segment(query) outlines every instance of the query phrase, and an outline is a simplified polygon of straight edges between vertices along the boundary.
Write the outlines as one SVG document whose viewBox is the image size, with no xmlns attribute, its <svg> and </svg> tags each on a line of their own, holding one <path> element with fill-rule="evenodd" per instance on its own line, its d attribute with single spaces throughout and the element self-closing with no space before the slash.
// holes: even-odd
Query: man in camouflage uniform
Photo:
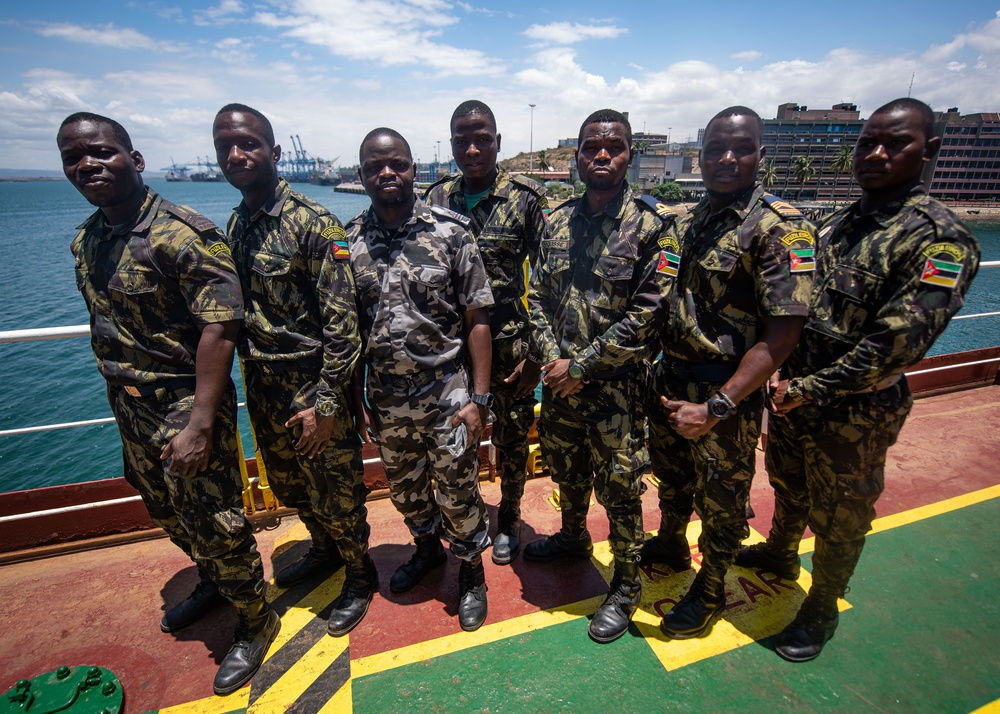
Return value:
<svg viewBox="0 0 1000 714">
<path fill-rule="evenodd" d="M 496 165 L 501 139 L 492 110 L 481 101 L 469 100 L 456 107 L 450 122 L 452 152 L 462 174 L 441 179 L 424 194 L 426 203 L 446 207 L 469 218 L 469 230 L 476 241 L 488 274 L 495 303 L 490 312 L 492 343 L 491 390 L 496 418 L 491 435 L 501 479 L 501 500 L 498 510 L 497 534 L 493 541 L 492 560 L 499 565 L 511 563 L 520 550 L 520 504 L 527 476 L 528 434 L 534 422 L 535 391 L 540 375 L 540 364 L 527 359 L 532 335 L 522 298 L 525 293 L 524 263 L 527 258 L 534 262 L 544 229 L 547 203 L 542 186 L 528 178 L 510 174 Z"/>
<path fill-rule="evenodd" d="M 660 628 L 671 638 L 682 639 L 705 634 L 725 608 L 725 575 L 748 531 L 746 513 L 763 408 L 763 385 L 792 350 L 804 324 L 814 263 L 812 227 L 797 210 L 765 193 L 755 178 L 764 155 L 761 118 L 752 110 L 738 105 L 719 112 L 707 125 L 700 160 L 707 196 L 682 223 L 677 284 L 671 296 L 668 323 L 661 336 L 662 356 L 653 369 L 653 401 L 648 410 L 652 471 L 659 481 L 660 526 L 658 534 L 642 547 L 642 562 L 663 562 L 678 570 L 690 567 L 690 554 L 685 534 L 693 505 L 703 522 L 699 543 L 703 565 L 685 596 L 664 618 Z"/>
<path fill-rule="evenodd" d="M 628 119 L 619 112 L 607 109 L 591 113 L 580 129 L 577 159 L 586 194 L 561 205 L 551 216 L 530 283 L 529 298 L 537 352 L 532 358 L 544 364 L 542 409 L 539 427 L 540 444 L 553 479 L 560 487 L 562 530 L 526 546 L 525 559 L 544 563 L 563 556 L 588 558 L 594 550 L 586 522 L 591 491 L 607 512 L 615 568 L 608 595 L 590 623 L 589 636 L 599 643 L 611 642 L 625 633 L 641 596 L 638 556 L 642 541 L 641 478 L 646 461 L 643 427 L 643 388 L 637 375 L 665 308 L 665 298 L 674 279 L 669 270 L 659 270 L 660 241 L 676 240 L 671 219 L 666 224 L 647 203 L 634 194 L 624 177 L 634 152 Z"/>
<path fill-rule="evenodd" d="M 245 370 L 247 404 L 271 487 L 284 505 L 295 508 L 313 538 L 309 553 L 274 575 L 276 584 L 285 588 L 317 575 L 328 575 L 347 562 L 343 592 L 333 604 L 328 630 L 333 635 L 345 635 L 361 621 L 378 586 L 377 570 L 368 554 L 368 528 L 361 451 L 350 403 L 350 379 L 361 348 L 346 236 L 338 219 L 323 207 L 295 191 L 276 172 L 281 150 L 275 143 L 271 124 L 262 113 L 244 105 L 232 104 L 222 108 L 214 121 L 213 138 L 219 164 L 227 180 L 242 192 L 243 199 L 230 220 L 227 233 L 242 284 L 246 315 L 238 346 Z"/>
<path fill-rule="evenodd" d="M 243 515 L 236 435 L 236 392 L 229 377 L 236 338 L 243 315 L 242 296 L 230 253 L 215 225 L 192 210 L 174 205 L 143 185 L 144 161 L 121 124 L 100 115 L 79 112 L 64 119 L 57 138 L 66 177 L 97 210 L 83 225 L 73 243 L 77 280 L 91 316 L 92 344 L 100 371 L 108 383 L 108 398 L 122 437 L 126 479 L 139 491 L 153 522 L 196 563 L 202 579 L 192 596 L 164 614 L 160 629 L 171 633 L 199 619 L 225 597 L 240 611 L 234 645 L 221 664 L 213 685 L 217 694 L 227 694 L 243 686 L 253 676 L 280 627 L 280 620 L 264 599 L 263 568 L 251 527 Z"/>
<path fill-rule="evenodd" d="M 973 236 L 951 211 L 927 195 L 919 180 L 924 166 L 937 152 L 941 138 L 933 136 L 933 113 L 925 103 L 909 98 L 896 100 L 876 110 L 863 128 L 854 151 L 854 173 L 863 190 L 861 199 L 824 220 L 818 233 L 818 266 L 808 320 L 801 341 L 789 359 L 772 400 L 778 417 L 770 420 L 766 464 L 776 500 L 771 531 L 766 542 L 741 550 L 738 564 L 769 569 L 788 578 L 799 572 L 798 544 L 807 523 L 816 535 L 811 588 L 794 621 L 778 636 L 775 649 L 782 658 L 798 662 L 816 658 L 839 623 L 837 599 L 845 594 L 875 515 L 874 506 L 883 489 L 886 452 L 895 441 L 913 403 L 903 371 L 921 359 L 963 304 L 964 296 L 978 268 L 979 247 Z"/>
<path fill-rule="evenodd" d="M 488 281 L 478 250 L 465 228 L 468 219 L 445 208 L 429 208 L 412 193 L 415 168 L 408 143 L 394 129 L 378 128 L 369 133 L 361 144 L 359 173 L 373 206 L 349 222 L 347 230 L 361 316 L 370 424 L 376 435 L 393 502 L 416 541 L 417 552 L 395 572 L 389 586 L 394 593 L 406 592 L 447 559 L 440 540 L 442 529 L 453 553 L 460 559 L 458 616 L 463 630 L 478 630 L 487 616 L 486 584 L 481 554 L 490 544 L 487 515 L 478 486 L 478 444 L 489 415 L 490 341 L 487 309 L 493 302 Z"/>
</svg>

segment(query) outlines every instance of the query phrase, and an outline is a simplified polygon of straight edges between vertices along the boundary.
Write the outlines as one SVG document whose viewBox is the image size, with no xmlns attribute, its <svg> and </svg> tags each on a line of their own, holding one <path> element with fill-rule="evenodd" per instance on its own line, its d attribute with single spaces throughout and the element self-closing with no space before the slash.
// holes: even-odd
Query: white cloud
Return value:
<svg viewBox="0 0 1000 714">
<path fill-rule="evenodd" d="M 755 50 L 747 50 L 745 51 L 737 52 L 730 55 L 733 58 L 741 61 L 751 61 L 759 59 L 764 56 L 762 52 Z"/>
<path fill-rule="evenodd" d="M 251 62 L 255 56 L 250 50 L 253 45 L 248 39 L 231 37 L 216 42 L 214 49 L 210 52 L 211 56 L 215 57 L 229 64 L 244 63 Z"/>
<path fill-rule="evenodd" d="M 193 14 L 195 24 L 204 26 L 209 25 L 223 24 L 234 20 L 233 15 L 240 15 L 245 12 L 245 8 L 243 4 L 240 0 L 220 0 L 218 5 L 205 10 L 195 11 Z"/>
<path fill-rule="evenodd" d="M 626 28 L 609 25 L 600 26 L 596 25 L 583 25 L 578 23 L 560 22 L 555 22 L 545 25 L 532 24 L 523 34 L 527 37 L 536 41 L 549 44 L 571 44 L 590 39 L 612 39 L 628 32 Z"/>
<path fill-rule="evenodd" d="M 43 23 L 36 28 L 36 32 L 46 37 L 57 37 L 76 42 L 126 49 L 159 50 L 169 52 L 180 52 L 187 50 L 187 45 L 183 43 L 156 40 L 132 28 L 117 28 L 112 23 L 87 27 L 70 23 Z"/>
<path fill-rule="evenodd" d="M 417 68 L 427 68 L 435 75 L 480 75 L 495 76 L 503 72 L 503 65 L 478 49 L 462 48 L 437 41 L 443 30 L 459 21 L 450 11 L 451 5 L 443 0 L 342 0 L 334 4 L 323 0 L 290 0 L 287 12 L 258 12 L 253 19 L 266 27 L 283 31 L 281 35 L 324 47 L 333 54 L 357 61 L 372 61 L 384 66 L 412 65 Z"/>
<path fill-rule="evenodd" d="M 948 71 L 959 72 L 965 69 L 967 65 L 963 63 L 955 61 L 950 61 L 945 66 Z"/>
</svg>

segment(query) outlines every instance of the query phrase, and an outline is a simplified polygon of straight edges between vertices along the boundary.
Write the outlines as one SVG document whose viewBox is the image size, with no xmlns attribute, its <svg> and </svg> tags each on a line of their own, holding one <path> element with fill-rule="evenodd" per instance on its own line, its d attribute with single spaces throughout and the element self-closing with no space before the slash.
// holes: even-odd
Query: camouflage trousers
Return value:
<svg viewBox="0 0 1000 714">
<path fill-rule="evenodd" d="M 556 397 L 548 387 L 543 388 L 542 406 L 538 429 L 542 453 L 554 482 L 559 485 L 563 532 L 571 534 L 585 530 L 591 492 L 605 509 L 609 520 L 611 549 L 617 559 L 635 563 L 643 541 L 641 496 L 646 487 L 641 479 L 647 459 L 643 429 L 642 388 L 631 374 L 620 378 L 591 381 L 578 393 L 565 398 Z"/>
<path fill-rule="evenodd" d="M 699 541 L 700 552 L 724 567 L 732 562 L 742 542 L 749 534 L 746 511 L 755 465 L 755 449 L 759 437 L 763 408 L 763 389 L 741 401 L 733 415 L 717 423 L 711 431 L 691 441 L 681 436 L 668 424 L 669 411 L 660 403 L 660 395 L 697 404 L 703 403 L 722 385 L 705 383 L 673 381 L 668 375 L 654 371 L 653 386 L 649 393 L 650 403 L 647 411 L 651 468 L 660 483 L 658 490 L 660 511 L 663 515 L 687 522 L 693 509 L 702 520 L 702 531 Z"/>
<path fill-rule="evenodd" d="M 782 417 L 770 417 L 765 461 L 770 483 L 775 491 L 775 507 L 770 539 L 782 548 L 796 548 L 806 525 L 816 534 L 816 548 L 813 558 L 813 589 L 838 597 L 843 595 L 856 566 L 875 515 L 875 504 L 884 489 L 884 469 L 888 448 L 894 444 L 914 402 L 904 378 L 893 387 L 874 393 L 853 395 L 836 400 L 825 406 L 807 404 Z"/>
<path fill-rule="evenodd" d="M 515 515 L 520 516 L 519 502 L 522 497 L 527 477 L 528 434 L 534 422 L 534 408 L 536 400 L 533 390 L 527 397 L 517 398 L 513 395 L 517 387 L 517 382 L 509 384 L 503 382 L 524 358 L 527 352 L 526 332 L 514 337 L 493 340 L 490 390 L 494 398 L 493 410 L 497 420 L 493 423 L 491 440 L 497 454 L 497 466 L 501 480 L 501 501 L 514 509 Z"/>
<path fill-rule="evenodd" d="M 343 407 L 335 416 L 334 429 L 326 449 L 313 460 L 299 454 L 293 446 L 301 436 L 301 427 L 285 428 L 285 422 L 298 412 L 315 405 L 317 387 L 315 377 L 319 368 L 295 369 L 268 375 L 257 362 L 247 360 L 244 364 L 248 410 L 270 485 L 281 503 L 297 510 L 300 518 L 312 532 L 319 527 L 334 540 L 343 558 L 350 561 L 362 558 L 368 550 L 369 529 L 365 502 L 368 492 L 363 480 L 364 473 L 360 445 L 351 411 Z"/>
<path fill-rule="evenodd" d="M 424 386 L 409 388 L 384 385 L 375 371 L 368 369 L 367 394 L 380 436 L 379 450 L 389 485 L 391 500 L 414 537 L 443 532 L 452 552 L 461 559 L 470 560 L 490 546 L 488 517 L 479 487 L 478 444 L 466 439 L 465 426 L 454 427 L 451 422 L 459 410 L 469 402 L 469 386 L 466 371 L 460 368 Z"/>
<path fill-rule="evenodd" d="M 159 457 L 162 450 L 188 423 L 194 399 L 194 387 L 143 397 L 133 397 L 120 387 L 108 385 L 108 398 L 122 438 L 126 480 L 138 490 L 153 522 L 213 580 L 227 599 L 238 606 L 252 603 L 262 598 L 264 590 L 263 568 L 251 527 L 243 513 L 236 433 L 236 391 L 231 381 L 219 409 L 213 432 L 212 450 L 208 468 L 191 479 L 168 475 Z"/>
</svg>

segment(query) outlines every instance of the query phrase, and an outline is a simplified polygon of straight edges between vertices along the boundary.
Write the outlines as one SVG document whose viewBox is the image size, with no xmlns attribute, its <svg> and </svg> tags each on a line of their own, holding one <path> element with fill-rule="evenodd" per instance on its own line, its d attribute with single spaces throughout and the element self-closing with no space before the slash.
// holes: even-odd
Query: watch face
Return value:
<svg viewBox="0 0 1000 714">
<path fill-rule="evenodd" d="M 711 414 L 717 418 L 724 419 L 731 414 L 731 408 L 720 398 L 714 396 L 708 400 L 708 408 Z"/>
<path fill-rule="evenodd" d="M 326 401 L 327 402 L 320 402 L 316 404 L 316 411 L 320 416 L 327 417 L 332 416 L 334 412 L 335 408 L 334 403 Z"/>
<path fill-rule="evenodd" d="M 574 364 L 569 366 L 568 373 L 570 377 L 577 380 L 582 379 L 584 375 L 583 370 L 579 366 Z"/>
</svg>

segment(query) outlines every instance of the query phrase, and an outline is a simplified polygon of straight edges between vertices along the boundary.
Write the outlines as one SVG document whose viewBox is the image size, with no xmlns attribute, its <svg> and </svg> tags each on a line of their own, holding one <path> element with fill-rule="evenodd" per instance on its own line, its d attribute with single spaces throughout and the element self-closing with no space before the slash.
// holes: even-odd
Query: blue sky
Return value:
<svg viewBox="0 0 1000 714">
<path fill-rule="evenodd" d="M 448 120 L 455 105 L 468 98 L 481 98 L 493 107 L 503 137 L 501 159 L 528 149 L 532 124 L 535 150 L 575 134 L 588 112 L 605 106 L 629 112 L 635 131 L 668 132 L 676 141 L 693 137 L 716 111 L 731 104 L 747 104 L 769 119 L 780 102 L 793 101 L 818 109 L 844 100 L 859 104 L 863 116 L 892 98 L 905 95 L 913 76 L 913 94 L 940 110 L 957 105 L 963 113 L 1000 110 L 1000 2 L 900 3 L 842 0 L 835 3 L 664 2 L 646 3 L 406 0 L 142 0 L 85 2 L 6 2 L 0 13 L 0 133 L 5 151 L 0 168 L 58 169 L 54 136 L 61 118 L 79 109 L 107 114 L 124 123 L 151 170 L 211 153 L 211 119 L 222 104 L 235 100 L 255 106 L 271 117 L 279 143 L 290 149 L 289 134 L 298 134 L 308 152 L 353 166 L 361 137 L 370 129 L 385 124 L 405 134 L 419 160 L 431 161 L 440 141 L 442 159 L 448 158 Z"/>
</svg>

